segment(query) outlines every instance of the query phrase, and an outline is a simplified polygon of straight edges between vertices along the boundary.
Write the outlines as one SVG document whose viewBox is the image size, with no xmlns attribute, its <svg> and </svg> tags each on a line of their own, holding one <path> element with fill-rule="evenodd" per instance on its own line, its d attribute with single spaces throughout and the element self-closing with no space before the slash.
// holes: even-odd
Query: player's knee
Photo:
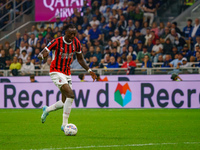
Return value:
<svg viewBox="0 0 200 150">
<path fill-rule="evenodd" d="M 69 94 L 68 98 L 70 98 L 74 99 L 75 97 L 74 93 L 73 92 Z"/>
</svg>

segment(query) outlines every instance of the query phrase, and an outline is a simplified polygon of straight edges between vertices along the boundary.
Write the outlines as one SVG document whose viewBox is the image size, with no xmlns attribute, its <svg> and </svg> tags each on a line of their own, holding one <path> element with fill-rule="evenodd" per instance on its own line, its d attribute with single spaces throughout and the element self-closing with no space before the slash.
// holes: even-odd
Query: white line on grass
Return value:
<svg viewBox="0 0 200 150">
<path fill-rule="evenodd" d="M 170 145 L 185 144 L 200 144 L 200 142 L 184 142 L 180 143 L 154 143 L 138 144 L 134 144 L 118 145 L 100 145 L 94 146 L 96 145 L 86 146 L 71 147 L 57 148 L 51 148 L 35 149 L 28 149 L 31 150 L 54 150 L 69 149 L 87 149 L 98 148 L 102 148 L 117 147 L 136 147 L 149 146 L 164 145 Z"/>
</svg>

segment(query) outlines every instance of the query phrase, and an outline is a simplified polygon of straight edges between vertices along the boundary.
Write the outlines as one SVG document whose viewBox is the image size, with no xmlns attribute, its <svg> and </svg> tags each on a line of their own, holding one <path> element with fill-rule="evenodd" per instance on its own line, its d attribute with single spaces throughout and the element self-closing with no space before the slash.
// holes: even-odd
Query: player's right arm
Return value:
<svg viewBox="0 0 200 150">
<path fill-rule="evenodd" d="M 39 59 L 43 59 L 48 57 L 50 51 L 54 49 L 57 45 L 57 40 L 55 39 L 50 42 L 49 43 L 39 54 L 38 57 Z"/>
</svg>

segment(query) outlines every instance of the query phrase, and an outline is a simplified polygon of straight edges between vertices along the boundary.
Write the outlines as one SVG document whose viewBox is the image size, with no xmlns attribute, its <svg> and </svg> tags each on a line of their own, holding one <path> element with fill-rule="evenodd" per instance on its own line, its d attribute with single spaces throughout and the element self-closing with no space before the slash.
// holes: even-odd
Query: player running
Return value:
<svg viewBox="0 0 200 150">
<path fill-rule="evenodd" d="M 49 114 L 49 112 L 57 110 L 63 108 L 63 122 L 60 130 L 64 130 L 64 126 L 68 124 L 68 120 L 71 110 L 72 103 L 74 99 L 74 94 L 72 90 L 72 86 L 71 77 L 70 66 L 74 52 L 76 52 L 76 56 L 79 63 L 84 69 L 88 71 L 93 79 L 94 82 L 96 78 L 97 78 L 95 73 L 90 69 L 89 68 L 85 62 L 81 51 L 81 46 L 80 42 L 76 37 L 77 32 L 76 27 L 72 24 L 68 24 L 65 28 L 65 36 L 57 38 L 51 41 L 41 52 L 38 56 L 38 58 L 42 59 L 47 57 L 49 52 L 53 49 L 52 63 L 51 61 L 50 72 L 50 76 L 55 85 L 59 88 L 62 94 L 62 100 L 60 100 L 52 105 L 48 107 L 46 106 L 43 107 L 43 113 L 41 117 L 41 120 L 43 124 L 46 120 L 46 118 Z"/>
</svg>

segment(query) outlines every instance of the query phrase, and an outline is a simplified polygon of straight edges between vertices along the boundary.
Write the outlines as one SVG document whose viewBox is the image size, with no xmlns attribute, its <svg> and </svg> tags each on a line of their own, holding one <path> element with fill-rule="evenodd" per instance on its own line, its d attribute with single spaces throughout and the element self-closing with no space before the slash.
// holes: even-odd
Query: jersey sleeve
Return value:
<svg viewBox="0 0 200 150">
<path fill-rule="evenodd" d="M 48 44 L 45 48 L 47 51 L 51 51 L 51 50 L 55 49 L 55 48 L 57 45 L 57 40 L 55 39 L 50 42 Z"/>
<path fill-rule="evenodd" d="M 81 49 L 81 45 L 80 41 L 77 40 L 76 45 L 76 53 L 81 53 L 82 52 Z"/>
</svg>

